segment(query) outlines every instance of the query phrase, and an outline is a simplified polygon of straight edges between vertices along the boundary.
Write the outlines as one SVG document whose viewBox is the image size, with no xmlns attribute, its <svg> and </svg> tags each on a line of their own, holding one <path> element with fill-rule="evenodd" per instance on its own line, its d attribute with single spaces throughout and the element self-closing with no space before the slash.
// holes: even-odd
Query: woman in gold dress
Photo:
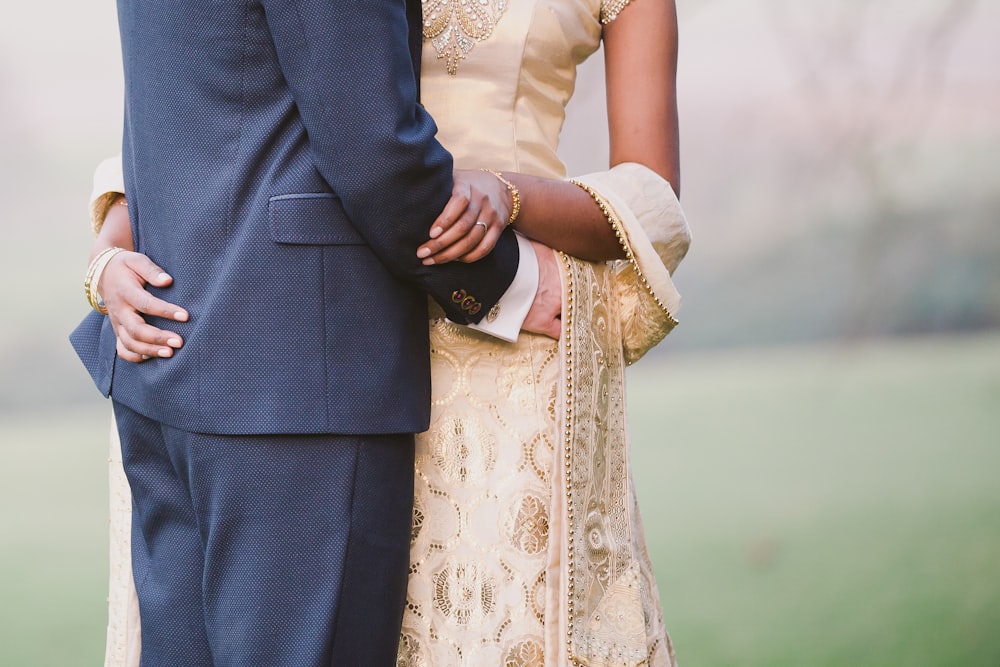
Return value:
<svg viewBox="0 0 1000 667">
<path fill-rule="evenodd" d="M 669 276 L 685 253 L 690 236 L 675 194 L 679 181 L 675 84 L 677 38 L 674 0 L 424 0 L 422 102 L 439 124 L 439 141 L 453 153 L 457 169 L 495 169 L 519 191 L 522 209 L 515 230 L 558 251 L 563 272 L 562 327 L 560 340 L 524 333 L 512 344 L 448 322 L 432 303 L 430 320 L 433 406 L 431 428 L 417 437 L 414 510 L 408 595 L 397 664 L 432 667 L 509 665 L 592 666 L 674 665 L 674 660 L 644 542 L 629 469 L 624 406 L 624 369 L 670 331 L 679 299 Z M 604 43 L 612 168 L 568 181 L 556 148 L 566 105 L 574 89 L 576 67 Z M 106 666 L 138 665 L 140 618 L 129 566 L 130 496 L 112 428 L 111 469 L 111 584 Z M 97 170 L 92 213 L 108 235 L 128 228 L 126 208 L 114 206 L 122 191 L 119 165 L 113 159 Z M 424 247 L 433 261 L 468 260 L 488 248 L 500 231 L 491 225 L 481 240 L 476 229 L 446 228 Z M 143 271 L 142 256 L 124 252 L 115 271 L 109 266 L 99 287 L 107 300 L 124 275 Z M 130 337 L 121 329 L 120 356 L 133 362 L 157 351 L 152 342 Z"/>
</svg>

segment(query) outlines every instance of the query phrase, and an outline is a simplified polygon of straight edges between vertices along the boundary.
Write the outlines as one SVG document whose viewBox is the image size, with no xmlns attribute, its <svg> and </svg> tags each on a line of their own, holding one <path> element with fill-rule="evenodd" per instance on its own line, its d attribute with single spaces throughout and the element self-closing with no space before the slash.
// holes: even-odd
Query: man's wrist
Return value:
<svg viewBox="0 0 1000 667">
<path fill-rule="evenodd" d="M 515 342 L 534 300 L 539 281 L 537 257 L 530 241 L 526 238 L 515 232 L 520 254 L 518 268 L 514 278 L 507 290 L 482 321 L 477 324 L 469 324 L 470 328 L 475 329 L 510 342 Z"/>
</svg>

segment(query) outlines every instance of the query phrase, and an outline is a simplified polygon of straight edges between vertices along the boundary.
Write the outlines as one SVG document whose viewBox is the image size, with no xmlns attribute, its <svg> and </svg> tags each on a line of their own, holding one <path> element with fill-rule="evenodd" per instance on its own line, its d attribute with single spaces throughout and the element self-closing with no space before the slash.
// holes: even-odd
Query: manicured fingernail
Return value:
<svg viewBox="0 0 1000 667">
<path fill-rule="evenodd" d="M 425 258 L 432 254 L 431 249 L 424 247 L 419 249 L 418 248 L 417 256 L 420 258 Z"/>
<path fill-rule="evenodd" d="M 443 232 L 442 228 L 438 227 L 433 227 L 430 231 L 429 235 L 431 239 L 432 238 L 436 238 Z"/>
<path fill-rule="evenodd" d="M 172 347 L 176 348 L 181 346 L 182 342 L 180 338 L 175 337 L 168 339 L 167 344 Z"/>
<path fill-rule="evenodd" d="M 436 264 L 433 258 L 430 258 L 423 260 L 423 265 L 428 266 Z"/>
<path fill-rule="evenodd" d="M 149 355 L 142 354 L 141 357 L 143 360 L 147 360 L 151 358 Z"/>
<path fill-rule="evenodd" d="M 167 281 L 171 279 L 171 276 L 165 272 L 161 272 L 158 276 L 158 280 L 163 281 Z"/>
<path fill-rule="evenodd" d="M 178 321 L 186 322 L 188 318 L 188 314 L 183 311 L 178 311 L 174 313 L 174 319 Z"/>
<path fill-rule="evenodd" d="M 173 355 L 173 350 L 169 348 L 161 348 L 158 352 L 158 356 L 163 358 L 167 358 Z"/>
</svg>

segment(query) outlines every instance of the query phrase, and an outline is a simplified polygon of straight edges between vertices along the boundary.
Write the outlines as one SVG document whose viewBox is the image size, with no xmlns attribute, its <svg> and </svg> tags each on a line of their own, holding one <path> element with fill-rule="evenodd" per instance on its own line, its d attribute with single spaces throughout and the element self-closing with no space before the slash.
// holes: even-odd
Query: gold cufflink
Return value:
<svg viewBox="0 0 1000 667">
<path fill-rule="evenodd" d="M 500 303 L 496 303 L 490 310 L 487 315 L 487 321 L 491 322 L 495 321 L 498 317 L 500 312 Z"/>
</svg>

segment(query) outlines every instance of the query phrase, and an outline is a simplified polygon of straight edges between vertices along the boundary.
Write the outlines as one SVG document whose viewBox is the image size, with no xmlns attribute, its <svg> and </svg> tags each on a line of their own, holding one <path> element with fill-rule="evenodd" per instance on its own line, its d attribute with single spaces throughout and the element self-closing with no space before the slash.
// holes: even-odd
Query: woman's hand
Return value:
<svg viewBox="0 0 1000 667">
<path fill-rule="evenodd" d="M 143 254 L 127 251 L 113 257 L 101 275 L 98 288 L 117 338 L 117 352 L 119 357 L 129 362 L 140 362 L 153 357 L 168 358 L 184 343 L 178 334 L 152 326 L 143 319 L 143 314 L 184 322 L 188 321 L 188 314 L 184 309 L 156 297 L 144 288 L 147 284 L 163 288 L 171 284 L 173 278 Z"/>
<path fill-rule="evenodd" d="M 512 203 L 509 191 L 493 174 L 479 170 L 456 170 L 454 187 L 452 195 L 442 212 L 433 223 L 429 235 L 432 239 L 419 247 L 417 253 L 425 265 L 439 264 L 451 261 L 473 262 L 483 258 L 493 249 L 505 228 L 511 212 Z"/>
</svg>

